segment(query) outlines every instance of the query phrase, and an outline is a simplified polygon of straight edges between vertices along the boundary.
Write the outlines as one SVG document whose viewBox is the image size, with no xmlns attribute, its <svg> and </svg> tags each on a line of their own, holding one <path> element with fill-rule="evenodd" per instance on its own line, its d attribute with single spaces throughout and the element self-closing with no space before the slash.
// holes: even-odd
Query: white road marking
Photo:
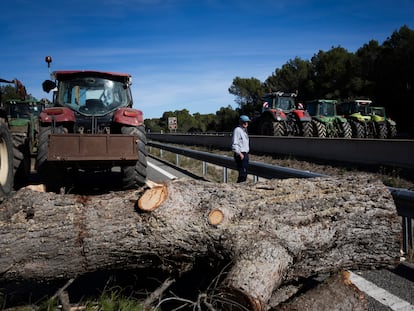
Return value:
<svg viewBox="0 0 414 311">
<path fill-rule="evenodd" d="M 356 285 L 359 289 L 378 301 L 382 304 L 394 310 L 399 311 L 414 311 L 414 306 L 408 302 L 398 297 L 379 287 L 358 275 L 350 271 L 350 279 L 352 283 Z"/>
<path fill-rule="evenodd" d="M 167 178 L 172 179 L 176 179 L 178 178 L 174 175 L 170 173 L 159 167 L 147 160 L 147 165 L 156 170 L 160 173 L 167 177 Z"/>
</svg>

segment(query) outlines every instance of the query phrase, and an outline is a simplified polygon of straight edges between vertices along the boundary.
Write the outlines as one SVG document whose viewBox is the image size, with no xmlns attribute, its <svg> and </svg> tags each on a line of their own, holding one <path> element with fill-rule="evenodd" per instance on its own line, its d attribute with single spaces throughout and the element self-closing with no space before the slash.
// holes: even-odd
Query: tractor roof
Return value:
<svg viewBox="0 0 414 311">
<path fill-rule="evenodd" d="M 283 92 L 279 91 L 277 92 L 273 92 L 264 94 L 263 97 L 263 98 L 276 97 L 295 97 L 298 95 L 295 93 L 287 92 Z"/>
<path fill-rule="evenodd" d="M 53 73 L 54 77 L 58 80 L 64 80 L 71 79 L 74 77 L 81 77 L 85 76 L 90 77 L 98 77 L 107 78 L 112 80 L 116 80 L 123 81 L 131 79 L 131 75 L 130 74 L 122 73 L 108 72 L 89 70 L 63 70 L 59 71 L 54 71 Z"/>
<path fill-rule="evenodd" d="M 356 103 L 365 105 L 368 104 L 372 104 L 372 101 L 370 100 L 360 99 L 356 99 L 355 102 Z"/>
<path fill-rule="evenodd" d="M 305 102 L 307 103 L 311 103 L 316 102 L 316 103 L 320 102 L 333 103 L 337 103 L 337 100 L 333 99 L 314 99 L 316 100 L 312 100 Z"/>
</svg>

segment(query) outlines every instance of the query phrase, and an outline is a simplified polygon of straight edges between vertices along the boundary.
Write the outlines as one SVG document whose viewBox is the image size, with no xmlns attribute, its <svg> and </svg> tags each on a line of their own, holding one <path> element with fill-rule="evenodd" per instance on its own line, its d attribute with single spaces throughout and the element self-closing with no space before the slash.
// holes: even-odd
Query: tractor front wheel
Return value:
<svg viewBox="0 0 414 311">
<path fill-rule="evenodd" d="M 313 131 L 313 127 L 311 123 L 312 122 L 303 122 L 302 125 L 302 136 L 305 137 L 313 137 L 314 135 Z"/>
<path fill-rule="evenodd" d="M 350 122 L 352 134 L 352 138 L 365 138 L 365 131 L 364 127 L 360 122 L 353 120 L 350 121 Z"/>
<path fill-rule="evenodd" d="M 316 137 L 318 137 L 325 138 L 327 135 L 327 130 L 325 124 L 321 122 L 313 120 L 312 122 L 313 126 L 313 131 Z"/>
<path fill-rule="evenodd" d="M 340 137 L 347 138 L 352 138 L 352 132 L 351 125 L 347 122 L 341 122 L 343 123 L 339 123 L 339 133 Z"/>
</svg>

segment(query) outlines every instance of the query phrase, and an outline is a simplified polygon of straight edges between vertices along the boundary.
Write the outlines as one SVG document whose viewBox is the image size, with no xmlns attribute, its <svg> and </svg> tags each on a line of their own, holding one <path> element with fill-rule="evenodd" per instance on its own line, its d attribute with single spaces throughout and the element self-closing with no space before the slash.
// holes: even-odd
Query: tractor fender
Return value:
<svg viewBox="0 0 414 311">
<path fill-rule="evenodd" d="M 74 111 L 66 107 L 54 107 L 50 108 L 47 108 L 41 112 L 39 118 L 41 123 L 52 123 L 52 121 L 57 122 L 75 122 L 75 116 Z"/>
<path fill-rule="evenodd" d="M 372 119 L 373 121 L 377 123 L 385 123 L 385 118 L 380 116 L 374 115 L 373 114 Z"/>
<path fill-rule="evenodd" d="M 143 124 L 143 120 L 144 120 L 142 111 L 140 110 L 135 109 L 131 108 L 121 108 L 114 112 L 113 121 L 120 124 L 121 124 L 133 126 L 139 126 Z"/>
<path fill-rule="evenodd" d="M 270 109 L 264 112 L 263 111 L 262 117 L 270 116 L 273 121 L 286 121 L 287 117 L 285 113 L 282 110 L 278 109 Z"/>
<path fill-rule="evenodd" d="M 306 110 L 302 110 L 298 109 L 297 110 L 293 110 L 292 112 L 299 121 L 304 122 L 309 122 L 313 119 L 312 118 Z"/>
<path fill-rule="evenodd" d="M 353 113 L 355 114 L 351 114 L 350 117 L 359 122 L 364 123 L 367 121 L 366 118 L 365 118 L 360 114 L 362 113 Z"/>
<path fill-rule="evenodd" d="M 322 123 L 326 123 L 326 118 L 324 117 L 318 116 L 314 116 L 311 118 L 315 121 Z"/>
<path fill-rule="evenodd" d="M 349 121 L 345 118 L 340 116 L 337 116 L 336 119 L 341 123 L 346 123 Z"/>
</svg>

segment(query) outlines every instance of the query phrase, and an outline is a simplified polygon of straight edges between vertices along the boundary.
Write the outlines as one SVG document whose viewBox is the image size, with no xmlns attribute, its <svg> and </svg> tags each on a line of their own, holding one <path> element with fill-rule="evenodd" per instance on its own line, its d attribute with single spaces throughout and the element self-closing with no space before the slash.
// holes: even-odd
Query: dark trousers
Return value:
<svg viewBox="0 0 414 311">
<path fill-rule="evenodd" d="M 246 181 L 247 177 L 247 172 L 249 161 L 249 157 L 248 153 L 243 152 L 244 157 L 243 158 L 242 160 L 239 155 L 240 154 L 234 153 L 234 157 L 236 164 L 238 172 L 238 176 L 237 183 L 244 182 Z"/>
</svg>

